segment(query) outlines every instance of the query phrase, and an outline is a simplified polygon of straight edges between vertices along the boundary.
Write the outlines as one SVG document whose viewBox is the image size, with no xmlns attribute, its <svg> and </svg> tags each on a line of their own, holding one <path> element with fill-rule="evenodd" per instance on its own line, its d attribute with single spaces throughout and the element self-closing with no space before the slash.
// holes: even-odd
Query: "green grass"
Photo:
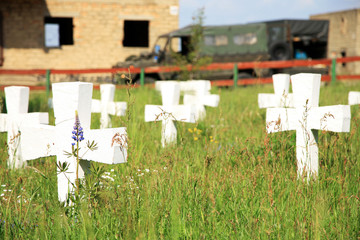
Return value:
<svg viewBox="0 0 360 240">
<path fill-rule="evenodd" d="M 161 123 L 144 123 L 144 104 L 161 104 L 160 95 L 152 89 L 132 89 L 129 107 L 131 115 L 112 118 L 113 127 L 127 126 L 129 140 L 128 163 L 117 165 L 94 164 L 93 174 L 88 177 L 82 193 L 86 198 L 76 207 L 63 207 L 57 200 L 56 158 L 44 158 L 28 162 L 29 168 L 12 171 L 7 169 L 6 133 L 0 134 L 0 195 L 0 234 L 0 239 L 196 239 L 358 239 L 360 235 L 360 131 L 360 106 L 352 106 L 351 133 L 319 133 L 319 156 L 320 166 L 318 180 L 307 183 L 297 179 L 295 151 L 295 132 L 285 132 L 267 135 L 265 131 L 265 110 L 257 108 L 257 93 L 273 92 L 271 85 L 230 89 L 212 89 L 221 96 L 220 107 L 207 109 L 207 119 L 196 124 L 178 123 L 178 141 L 176 146 L 163 149 L 161 145 Z M 343 83 L 321 88 L 320 105 L 347 104 L 347 95 L 350 90 L 360 90 L 360 82 L 350 85 Z M 31 92 L 31 111 L 47 111 L 45 93 Z M 125 101 L 129 99 L 125 90 L 116 90 L 116 101 Z M 99 114 L 93 114 L 92 127 L 99 127 Z M 109 172 L 114 181 L 101 178 L 103 171 Z M 95 91 L 93 96 L 99 98 L 99 92 Z M 51 124 L 54 119 L 51 112 Z"/>
</svg>

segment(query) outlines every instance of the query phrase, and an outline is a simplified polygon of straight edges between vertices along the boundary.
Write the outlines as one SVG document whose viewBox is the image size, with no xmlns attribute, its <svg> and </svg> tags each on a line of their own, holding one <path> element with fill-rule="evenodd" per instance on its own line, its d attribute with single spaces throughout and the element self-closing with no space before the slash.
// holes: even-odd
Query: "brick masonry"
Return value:
<svg viewBox="0 0 360 240">
<path fill-rule="evenodd" d="M 333 53 L 337 57 L 341 57 L 344 53 L 348 56 L 360 56 L 360 9 L 353 9 L 351 10 L 328 13 L 310 16 L 310 19 L 321 19 L 330 21 L 329 33 L 328 52 L 328 56 L 331 57 Z M 360 74 L 360 62 L 356 62 L 352 63 L 348 63 L 344 65 L 338 64 L 336 69 L 338 74 Z"/>
<path fill-rule="evenodd" d="M 171 14 L 170 8 L 179 6 L 178 0 L 51 0 L 0 0 L 0 11 L 3 17 L 3 35 L 4 55 L 3 69 L 47 69 L 51 68 L 64 69 L 109 68 L 119 61 L 124 60 L 127 56 L 150 50 L 159 35 L 169 32 L 178 28 L 178 15 Z M 63 45 L 60 49 L 44 48 L 44 20 L 46 16 L 57 17 L 72 17 L 74 28 L 74 45 Z M 149 20 L 149 47 L 125 47 L 121 44 L 124 37 L 124 20 Z"/>
</svg>

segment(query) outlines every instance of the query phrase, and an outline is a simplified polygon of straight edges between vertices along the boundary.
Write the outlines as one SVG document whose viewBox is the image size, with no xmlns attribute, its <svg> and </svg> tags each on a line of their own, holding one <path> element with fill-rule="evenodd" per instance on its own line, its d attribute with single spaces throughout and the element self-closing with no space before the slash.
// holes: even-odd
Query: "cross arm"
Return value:
<svg viewBox="0 0 360 240">
<path fill-rule="evenodd" d="M 107 108 L 109 114 L 117 116 L 124 116 L 127 108 L 127 103 L 125 102 L 109 102 Z"/>
<path fill-rule="evenodd" d="M 348 97 L 348 103 L 349 105 L 353 105 L 360 104 L 360 92 L 352 91 L 350 91 Z"/>
<path fill-rule="evenodd" d="M 86 139 L 82 144 L 82 149 L 85 149 L 85 142 L 90 141 L 90 144 L 93 140 L 97 145 L 97 149 L 93 151 L 87 151 L 82 158 L 88 160 L 102 163 L 111 164 L 116 164 L 123 163 L 127 162 L 127 137 L 126 128 L 113 128 L 92 130 L 88 130 L 84 132 Z"/>
<path fill-rule="evenodd" d="M 336 132 L 349 132 L 350 130 L 351 111 L 349 105 L 333 105 L 335 106 L 314 107 L 310 109 L 308 123 L 312 129 L 316 129 L 320 130 Z"/>
<path fill-rule="evenodd" d="M 43 157 L 51 156 L 56 155 L 56 148 L 55 143 L 56 139 L 55 134 L 55 126 L 43 125 L 40 124 L 35 126 L 25 126 L 21 128 L 21 136 L 20 134 L 21 139 L 20 143 L 21 147 L 20 146 L 21 155 L 24 160 L 31 160 Z"/>
<path fill-rule="evenodd" d="M 263 93 L 258 95 L 258 102 L 259 108 L 265 108 L 284 107 L 292 107 L 294 106 L 293 99 L 293 94 L 282 95 L 268 94 Z"/>
<path fill-rule="evenodd" d="M 102 112 L 101 111 L 101 101 L 96 99 L 92 99 L 91 104 L 91 112 L 98 113 Z"/>
<path fill-rule="evenodd" d="M 185 94 L 184 96 L 184 100 L 183 100 L 185 105 L 194 104 L 201 104 L 207 106 L 213 107 L 217 107 L 218 105 L 220 100 L 220 96 L 215 94 L 211 94 L 199 96 L 189 94 Z"/>
<path fill-rule="evenodd" d="M 267 108 L 266 116 L 267 132 L 270 133 L 283 131 L 294 130 L 296 129 L 298 119 L 297 116 L 296 109 L 292 108 Z"/>
<path fill-rule="evenodd" d="M 145 105 L 145 120 L 146 122 L 163 120 L 166 118 L 170 118 L 175 121 L 178 121 L 194 123 L 195 121 L 195 107 L 191 105 L 180 105 L 170 106 L 150 105 Z"/>
</svg>

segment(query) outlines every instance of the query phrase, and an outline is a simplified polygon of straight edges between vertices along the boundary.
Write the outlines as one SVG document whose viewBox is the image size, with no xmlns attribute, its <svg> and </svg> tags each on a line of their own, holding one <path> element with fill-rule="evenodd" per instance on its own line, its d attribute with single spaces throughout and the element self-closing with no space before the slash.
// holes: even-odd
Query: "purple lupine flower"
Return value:
<svg viewBox="0 0 360 240">
<path fill-rule="evenodd" d="M 83 128 L 81 127 L 79 118 L 78 113 L 79 112 L 75 111 L 75 122 L 72 133 L 72 139 L 76 142 L 82 142 L 80 141 L 84 140 L 83 132 Z M 75 146 L 75 143 L 72 143 L 73 146 Z"/>
</svg>

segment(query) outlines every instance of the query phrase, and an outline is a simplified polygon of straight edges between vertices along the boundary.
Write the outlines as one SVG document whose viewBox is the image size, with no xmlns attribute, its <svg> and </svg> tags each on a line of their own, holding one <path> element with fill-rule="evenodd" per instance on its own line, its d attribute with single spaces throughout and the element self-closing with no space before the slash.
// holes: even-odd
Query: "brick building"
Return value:
<svg viewBox="0 0 360 240">
<path fill-rule="evenodd" d="M 47 69 L 52 68 L 63 69 L 109 68 L 117 62 L 124 60 L 127 56 L 150 50 L 158 36 L 178 28 L 178 0 L 0 0 L 0 7 L 1 20 L 0 24 L 1 68 L 6 69 Z"/>
<path fill-rule="evenodd" d="M 350 10 L 314 15 L 310 16 L 310 19 L 316 19 L 329 20 L 330 24 L 329 28 L 328 45 L 328 57 L 335 55 L 336 57 L 355 56 L 360 56 L 360 9 L 354 9 Z M 355 62 L 353 63 L 348 63 L 340 65 L 338 63 L 337 70 L 336 68 L 338 74 L 360 74 L 360 62 Z"/>
</svg>

